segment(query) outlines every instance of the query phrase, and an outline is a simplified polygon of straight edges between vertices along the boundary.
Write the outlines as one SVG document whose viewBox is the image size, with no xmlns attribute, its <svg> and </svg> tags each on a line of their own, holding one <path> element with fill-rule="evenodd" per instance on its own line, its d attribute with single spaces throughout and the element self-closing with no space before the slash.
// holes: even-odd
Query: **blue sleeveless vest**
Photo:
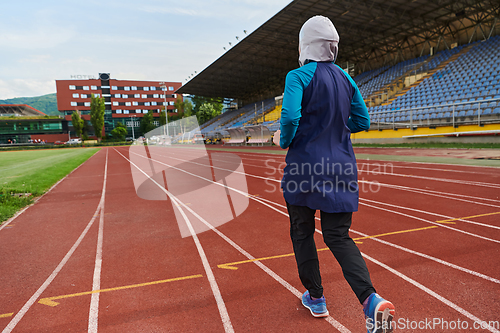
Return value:
<svg viewBox="0 0 500 333">
<path fill-rule="evenodd" d="M 358 210 L 359 190 L 357 180 L 357 165 L 349 133 L 369 128 L 369 119 L 367 109 L 355 83 L 342 69 L 330 62 L 311 62 L 291 72 L 287 75 L 282 111 L 280 147 L 290 147 L 286 156 L 286 165 L 281 185 L 285 199 L 289 204 L 308 207 L 326 212 L 353 212 Z"/>
</svg>

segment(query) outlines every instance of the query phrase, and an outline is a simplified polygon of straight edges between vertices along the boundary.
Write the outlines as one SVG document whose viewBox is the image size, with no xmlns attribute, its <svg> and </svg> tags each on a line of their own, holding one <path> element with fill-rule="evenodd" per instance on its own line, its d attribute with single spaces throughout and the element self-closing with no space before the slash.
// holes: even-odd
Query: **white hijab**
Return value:
<svg viewBox="0 0 500 333">
<path fill-rule="evenodd" d="M 339 36 L 332 22 L 326 17 L 318 15 L 311 18 L 304 23 L 299 34 L 299 44 L 300 50 L 299 61 L 299 65 L 303 66 L 307 60 L 320 62 L 321 61 L 328 61 L 335 62 L 337 56 L 338 50 Z"/>
</svg>

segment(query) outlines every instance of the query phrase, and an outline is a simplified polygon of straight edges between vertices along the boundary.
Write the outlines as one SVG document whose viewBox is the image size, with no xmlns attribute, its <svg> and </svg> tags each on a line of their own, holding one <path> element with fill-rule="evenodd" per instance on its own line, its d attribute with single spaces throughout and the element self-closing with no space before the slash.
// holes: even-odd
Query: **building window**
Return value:
<svg viewBox="0 0 500 333">
<path fill-rule="evenodd" d="M 137 90 L 137 87 L 136 86 L 132 86 L 131 89 L 132 90 Z"/>
<path fill-rule="evenodd" d="M 150 106 L 150 102 L 145 102 L 144 105 L 146 106 Z"/>
<path fill-rule="evenodd" d="M 115 98 L 119 98 L 122 96 L 119 94 L 115 94 L 114 98 L 115 96 Z"/>
<path fill-rule="evenodd" d="M 141 113 L 141 109 L 136 109 L 136 113 Z"/>
<path fill-rule="evenodd" d="M 159 126 L 159 121 L 154 121 L 154 125 L 157 126 Z"/>
<path fill-rule="evenodd" d="M 174 87 L 170 86 L 168 88 L 169 91 L 173 91 L 174 89 Z"/>
<path fill-rule="evenodd" d="M 74 85 L 70 85 L 69 88 L 71 90 L 76 90 L 76 86 Z"/>
<path fill-rule="evenodd" d="M 91 90 L 97 90 L 97 86 L 93 85 L 91 86 Z"/>
<path fill-rule="evenodd" d="M 153 98 L 159 98 L 159 94 L 155 94 L 154 93 Z"/>
<path fill-rule="evenodd" d="M 134 98 L 140 98 L 140 94 L 134 94 Z"/>
<path fill-rule="evenodd" d="M 163 94 L 164 95 L 160 95 L 160 98 L 165 98 L 165 95 Z"/>
<path fill-rule="evenodd" d="M 121 109 L 117 109 L 116 112 L 118 114 L 122 114 L 122 110 Z"/>
<path fill-rule="evenodd" d="M 125 102 L 126 107 L 127 106 L 131 106 L 131 102 Z"/>
<path fill-rule="evenodd" d="M 71 106 L 77 106 L 77 102 L 71 102 L 71 104 L 70 102 Z"/>
<path fill-rule="evenodd" d="M 117 86 L 113 86 L 112 85 L 111 90 L 118 90 L 118 87 Z"/>
<path fill-rule="evenodd" d="M 149 91 L 149 87 L 143 87 L 144 92 L 145 91 Z"/>
<path fill-rule="evenodd" d="M 85 101 L 84 106 L 89 107 L 90 107 L 91 102 L 90 104 L 90 102 L 86 102 Z"/>
<path fill-rule="evenodd" d="M 155 91 L 156 89 L 156 87 L 152 86 L 150 88 L 151 91 Z"/>
<path fill-rule="evenodd" d="M 143 110 L 143 113 L 146 114 L 148 113 L 148 110 Z"/>
<path fill-rule="evenodd" d="M 83 90 L 87 90 L 88 91 L 89 90 L 89 86 L 83 86 Z"/>
<path fill-rule="evenodd" d="M 79 94 L 77 93 L 76 93 L 71 96 L 74 98 L 79 98 Z"/>
<path fill-rule="evenodd" d="M 125 99 L 129 97 L 128 96 L 127 94 L 123 94 L 122 97 L 123 98 Z"/>
<path fill-rule="evenodd" d="M 124 110 L 124 114 L 129 114 L 129 110 Z"/>
<path fill-rule="evenodd" d="M 136 101 L 135 101 L 131 103 L 133 104 L 131 105 L 138 106 L 138 102 Z"/>
<path fill-rule="evenodd" d="M 169 104 L 169 105 L 173 106 L 175 102 L 174 101 L 170 101 Z"/>
<path fill-rule="evenodd" d="M 124 88 L 125 91 L 130 91 L 130 87 L 126 86 Z"/>
<path fill-rule="evenodd" d="M 173 98 L 177 98 L 177 94 L 173 94 Z"/>
<path fill-rule="evenodd" d="M 81 94 L 81 98 L 88 98 L 87 94 Z"/>
<path fill-rule="evenodd" d="M 118 106 L 119 104 L 119 102 L 113 102 L 113 106 Z"/>
<path fill-rule="evenodd" d="M 151 105 L 156 106 L 157 104 L 157 102 L 153 102 L 155 101 L 151 102 Z"/>
<path fill-rule="evenodd" d="M 148 98 L 147 97 L 147 95 L 146 94 L 142 94 L 141 98 L 142 97 L 144 99 Z"/>
<path fill-rule="evenodd" d="M 102 96 L 99 94 L 94 94 L 94 97 L 100 98 Z"/>
</svg>

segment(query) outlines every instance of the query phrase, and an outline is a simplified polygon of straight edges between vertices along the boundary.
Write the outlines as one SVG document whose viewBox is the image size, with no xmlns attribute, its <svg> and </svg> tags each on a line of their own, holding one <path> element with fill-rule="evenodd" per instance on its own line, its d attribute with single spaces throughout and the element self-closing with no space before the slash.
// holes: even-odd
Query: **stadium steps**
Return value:
<svg viewBox="0 0 500 333">
<path fill-rule="evenodd" d="M 364 85 L 381 75 L 382 75 L 386 72 L 392 67 L 390 66 L 386 66 L 385 68 L 371 77 L 367 80 L 365 80 L 358 85 L 358 88 L 360 88 Z"/>
<path fill-rule="evenodd" d="M 263 115 L 259 115 L 258 117 L 251 120 L 246 123 L 245 125 L 250 124 L 256 124 L 263 123 L 264 117 L 267 123 L 267 121 L 274 121 L 280 118 L 281 114 L 281 105 L 279 105 L 264 112 L 264 116 Z"/>
<path fill-rule="evenodd" d="M 233 117 L 232 117 L 226 121 L 220 124 L 217 128 L 222 128 L 226 125 L 232 122 L 238 118 L 242 116 L 246 113 L 246 110 L 240 113 L 238 113 Z"/>
<path fill-rule="evenodd" d="M 362 84 L 358 85 L 358 88 L 360 88 L 364 85 L 375 79 L 381 75 L 382 75 L 388 71 L 391 67 L 392 66 L 385 66 L 387 67 L 372 77 L 368 80 L 364 81 Z M 365 98 L 365 104 L 368 104 L 370 100 L 371 95 L 369 98 Z"/>
<path fill-rule="evenodd" d="M 474 45 L 468 45 L 463 48 L 460 52 L 456 53 L 440 63 L 439 65 L 434 68 L 430 70 L 420 78 L 411 84 L 405 87 L 400 91 L 390 98 L 388 101 L 381 104 L 380 105 L 384 106 L 392 104 L 393 101 L 399 97 L 404 95 L 412 88 L 419 85 L 421 82 L 430 77 L 450 63 L 456 60 L 460 56 L 468 52 Z"/>
<path fill-rule="evenodd" d="M 383 106 L 390 105 L 397 97 L 402 95 L 402 91 L 405 89 L 404 85 L 404 81 L 406 77 L 410 76 L 412 72 L 420 70 L 427 62 L 427 60 L 420 63 L 421 65 L 416 69 L 415 67 L 411 68 L 404 72 L 399 76 L 397 77 L 383 88 L 374 94 L 380 94 L 388 91 L 388 93 L 390 96 L 392 91 L 392 96 L 386 101 L 379 104 Z M 417 83 L 420 79 L 414 82 Z"/>
<path fill-rule="evenodd" d="M 221 118 L 222 118 L 223 114 L 221 114 L 211 119 L 207 122 L 201 125 L 200 128 L 200 129 L 204 129 L 213 124 Z"/>
</svg>

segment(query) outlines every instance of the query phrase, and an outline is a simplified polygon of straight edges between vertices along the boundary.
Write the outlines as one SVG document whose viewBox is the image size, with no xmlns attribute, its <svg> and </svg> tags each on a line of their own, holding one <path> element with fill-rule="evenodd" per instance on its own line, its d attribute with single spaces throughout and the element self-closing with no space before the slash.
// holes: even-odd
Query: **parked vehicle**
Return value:
<svg viewBox="0 0 500 333">
<path fill-rule="evenodd" d="M 83 141 L 79 138 L 73 138 L 66 142 L 66 144 L 72 145 L 73 144 L 81 144 L 82 142 Z"/>
</svg>

